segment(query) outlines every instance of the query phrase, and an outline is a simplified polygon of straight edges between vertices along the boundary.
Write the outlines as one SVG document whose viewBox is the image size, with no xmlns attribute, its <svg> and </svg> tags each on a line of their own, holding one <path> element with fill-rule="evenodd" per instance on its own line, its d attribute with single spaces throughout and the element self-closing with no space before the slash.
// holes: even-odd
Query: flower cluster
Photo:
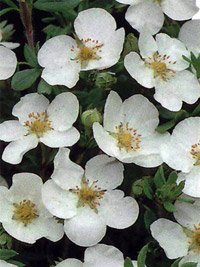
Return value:
<svg viewBox="0 0 200 267">
<path fill-rule="evenodd" d="M 0 175 L 0 267 L 24 266 L 10 258 L 16 256 L 14 250 L 8 253 L 12 247 L 12 241 L 26 243 L 30 245 L 40 244 L 45 253 L 45 264 L 53 264 L 57 267 L 167 267 L 200 266 L 200 66 L 200 19 L 190 20 L 199 10 L 194 0 L 114 0 L 104 8 L 94 7 L 88 3 L 97 1 L 68 1 L 25 1 L 19 0 L 19 8 L 12 0 L 4 2 L 11 6 L 2 14 L 19 9 L 22 23 L 25 29 L 27 43 L 24 47 L 24 61 L 18 62 L 15 54 L 12 50 L 20 45 L 8 41 L 14 32 L 12 26 L 0 23 L 0 89 L 2 93 L 3 117 L 0 124 L 0 139 L 2 143 L 2 178 Z M 44 18 L 44 23 L 58 20 L 62 27 L 50 25 L 43 29 L 48 38 L 43 44 L 35 43 L 32 21 L 32 12 L 34 8 L 51 13 L 52 17 Z M 119 28 L 114 16 L 125 13 L 125 18 L 136 32 L 136 36 L 131 33 L 125 37 L 125 30 L 130 29 Z M 66 245 L 67 254 L 47 255 L 51 241 Z M 75 252 L 71 258 L 70 247 L 71 242 L 75 246 L 84 247 L 84 256 L 78 257 Z M 123 250 L 130 238 L 135 240 L 135 244 Z M 110 237 L 126 234 L 115 245 L 115 239 Z M 119 248 L 128 255 L 132 249 L 131 258 L 125 258 Z M 158 262 L 165 254 L 168 259 Z M 8 245 L 8 236 L 13 238 Z M 20 68 L 29 65 L 29 69 Z M 187 21 L 180 24 L 176 21 Z"/>
</svg>

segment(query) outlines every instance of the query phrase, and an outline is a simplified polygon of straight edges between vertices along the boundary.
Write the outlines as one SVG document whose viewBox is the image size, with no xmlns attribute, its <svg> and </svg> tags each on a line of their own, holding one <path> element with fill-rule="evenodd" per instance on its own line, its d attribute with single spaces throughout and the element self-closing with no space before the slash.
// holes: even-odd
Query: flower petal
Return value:
<svg viewBox="0 0 200 267">
<path fill-rule="evenodd" d="M 73 94 L 69 92 L 65 93 L 62 93 L 56 96 L 56 98 L 52 101 L 47 110 L 47 113 L 51 122 L 53 128 L 58 131 L 64 131 L 69 129 L 76 120 L 78 115 L 79 109 L 79 103 L 77 97 Z"/>
<path fill-rule="evenodd" d="M 0 261 L 0 266 L 3 267 L 16 267 L 18 266 L 5 262 L 7 261 L 1 260 Z"/>
<path fill-rule="evenodd" d="M 124 169 L 123 164 L 117 161 L 113 158 L 109 157 L 106 155 L 99 155 L 95 157 L 94 157 L 88 161 L 85 167 L 85 177 L 91 181 L 97 181 L 97 184 L 102 190 L 107 189 L 113 189 L 120 185 L 122 183 L 124 176 L 123 178 L 123 173 Z"/>
<path fill-rule="evenodd" d="M 157 52 L 158 48 L 157 44 L 155 40 L 151 34 L 146 30 L 142 30 L 140 34 L 138 43 L 140 51 L 142 58 L 146 58 L 150 57 L 155 53 Z"/>
<path fill-rule="evenodd" d="M 15 53 L 9 49 L 5 47 L 0 45 L 0 80 L 5 80 L 9 78 L 14 74 L 17 64 L 17 59 Z"/>
<path fill-rule="evenodd" d="M 56 267 L 83 267 L 83 263 L 80 261 L 76 259 L 72 258 L 69 258 L 57 264 Z"/>
<path fill-rule="evenodd" d="M 71 127 L 71 128 L 65 131 L 58 131 L 52 130 L 50 131 L 45 133 L 43 137 L 40 138 L 40 141 L 46 145 L 53 148 L 57 148 L 62 147 L 75 145 L 74 144 L 79 140 L 80 136 L 80 135 L 78 131 L 75 127 Z"/>
<path fill-rule="evenodd" d="M 104 221 L 100 216 L 91 209 L 86 207 L 82 207 L 84 208 L 78 208 L 78 212 L 77 215 L 70 219 L 64 221 L 64 229 L 66 234 L 71 241 L 80 246 L 82 246 L 86 247 L 96 245 L 104 236 L 106 232 L 106 225 Z"/>
<path fill-rule="evenodd" d="M 23 137 L 27 132 L 25 128 L 18 122 L 20 121 L 14 120 L 9 120 L 11 121 L 6 121 L 0 124 L 0 139 L 6 142 L 14 141 L 19 139 Z"/>
<path fill-rule="evenodd" d="M 145 63 L 136 52 L 131 52 L 125 57 L 124 61 L 124 65 L 127 71 L 128 71 L 132 78 L 134 78 L 138 83 L 147 88 L 151 88 L 154 87 L 155 83 L 154 79 L 153 70 L 145 65 Z"/>
<path fill-rule="evenodd" d="M 159 219 L 153 223 L 150 228 L 152 236 L 158 241 L 160 245 L 164 250 L 166 254 L 169 259 L 176 259 L 176 258 L 185 256 L 188 254 L 189 246 L 188 238 L 184 232 L 182 227 L 178 224 L 166 219 Z M 175 247 L 179 249 L 174 249 Z"/>
<path fill-rule="evenodd" d="M 37 147 L 38 143 L 38 139 L 35 136 L 31 135 L 27 135 L 29 136 L 25 136 L 19 140 L 13 141 L 6 147 L 2 155 L 2 159 L 6 162 L 13 164 L 17 164 L 21 162 L 23 157 L 25 153 L 34 148 Z"/>
</svg>

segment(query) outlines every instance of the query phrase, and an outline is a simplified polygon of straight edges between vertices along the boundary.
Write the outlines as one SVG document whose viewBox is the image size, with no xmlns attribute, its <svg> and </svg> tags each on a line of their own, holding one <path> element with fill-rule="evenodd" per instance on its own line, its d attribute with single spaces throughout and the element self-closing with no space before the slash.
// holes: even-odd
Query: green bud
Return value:
<svg viewBox="0 0 200 267">
<path fill-rule="evenodd" d="M 138 46 L 138 41 L 134 34 L 133 33 L 129 33 L 126 38 L 125 40 L 124 49 L 122 55 L 123 58 L 128 54 L 133 51 L 136 52 L 138 52 L 139 51 Z"/>
<path fill-rule="evenodd" d="M 1 40 L 4 41 L 9 41 L 11 38 L 15 30 L 14 31 L 14 27 L 13 24 L 7 24 L 7 21 L 5 20 L 1 22 L 0 25 L 0 42 Z"/>
<path fill-rule="evenodd" d="M 102 116 L 100 112 L 95 108 L 96 109 L 92 109 L 84 111 L 81 116 L 81 120 L 84 126 L 88 128 L 91 128 L 94 122 L 98 122 L 101 123 L 102 121 Z"/>
<path fill-rule="evenodd" d="M 115 77 L 110 73 L 106 72 L 101 72 L 103 73 L 98 73 L 96 77 L 95 84 L 96 86 L 100 88 L 104 88 L 108 89 L 117 82 L 117 78 Z"/>
<path fill-rule="evenodd" d="M 137 197 L 142 195 L 143 193 L 143 181 L 144 180 L 140 179 L 136 181 L 135 181 L 132 186 L 132 191 L 133 195 Z"/>
</svg>

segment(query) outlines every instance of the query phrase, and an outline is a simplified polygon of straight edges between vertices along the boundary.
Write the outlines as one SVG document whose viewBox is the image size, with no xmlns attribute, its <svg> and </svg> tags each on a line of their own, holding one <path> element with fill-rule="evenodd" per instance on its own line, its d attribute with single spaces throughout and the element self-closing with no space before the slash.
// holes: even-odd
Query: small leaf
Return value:
<svg viewBox="0 0 200 267">
<path fill-rule="evenodd" d="M 197 267 L 197 264 L 199 263 L 189 262 L 187 263 L 185 263 L 180 266 L 182 267 Z"/>
<path fill-rule="evenodd" d="M 169 212 L 175 212 L 176 210 L 175 206 L 171 203 L 167 201 L 166 202 L 165 201 L 163 205 L 165 209 Z"/>
<path fill-rule="evenodd" d="M 163 166 L 161 165 L 157 171 L 153 179 L 155 184 L 157 188 L 161 188 L 166 182 L 166 179 L 165 178 Z"/>
<path fill-rule="evenodd" d="M 178 260 L 174 261 L 170 267 L 178 267 L 179 263 L 181 259 L 176 259 Z"/>
<path fill-rule="evenodd" d="M 134 267 L 130 258 L 127 257 L 125 260 L 124 265 L 124 267 Z"/>
<path fill-rule="evenodd" d="M 137 258 L 137 261 L 138 267 L 145 267 L 145 263 L 148 250 L 148 248 L 149 244 L 146 245 L 141 249 Z"/>
<path fill-rule="evenodd" d="M 144 214 L 144 221 L 146 229 L 148 230 L 150 229 L 150 225 L 156 220 L 156 217 L 153 211 L 151 210 L 146 210 Z"/>
<path fill-rule="evenodd" d="M 178 176 L 176 171 L 172 171 L 174 172 L 171 172 L 169 176 L 168 175 L 167 184 L 171 184 L 176 183 Z"/>
<path fill-rule="evenodd" d="M 34 7 L 37 9 L 49 12 L 64 12 L 62 11 L 72 9 L 74 8 L 79 4 L 81 0 L 47 0 L 39 0 L 34 3 Z"/>
<path fill-rule="evenodd" d="M 174 120 L 170 120 L 172 121 L 169 121 L 161 125 L 159 125 L 156 129 L 156 131 L 160 133 L 164 133 L 170 129 L 176 125 L 174 124 L 176 124 Z"/>
<path fill-rule="evenodd" d="M 40 75 L 41 74 L 41 70 L 39 69 L 27 69 L 22 71 L 16 72 L 12 79 L 11 84 L 12 88 L 17 91 L 21 91 L 26 89 L 32 86 L 33 84 Z"/>
<path fill-rule="evenodd" d="M 194 110 L 192 113 L 193 116 L 200 116 L 200 104 L 198 104 L 198 105 Z"/>
<path fill-rule="evenodd" d="M 150 184 L 149 179 L 151 178 L 147 177 L 144 177 L 143 182 L 143 188 L 144 194 L 148 197 L 146 198 L 153 199 L 153 191 Z"/>
<path fill-rule="evenodd" d="M 15 256 L 19 254 L 16 252 L 17 251 L 6 249 L 0 249 L 0 259 L 3 260 L 7 260 L 14 257 Z"/>
<path fill-rule="evenodd" d="M 38 66 L 37 57 L 35 51 L 26 44 L 25 43 L 24 50 L 24 54 L 26 61 L 31 65 L 29 66 L 36 67 Z"/>
<path fill-rule="evenodd" d="M 49 94 L 47 95 L 51 94 L 52 90 L 53 87 L 47 83 L 47 82 L 42 79 L 41 80 L 40 82 L 39 82 L 37 90 L 39 94 Z"/>
</svg>

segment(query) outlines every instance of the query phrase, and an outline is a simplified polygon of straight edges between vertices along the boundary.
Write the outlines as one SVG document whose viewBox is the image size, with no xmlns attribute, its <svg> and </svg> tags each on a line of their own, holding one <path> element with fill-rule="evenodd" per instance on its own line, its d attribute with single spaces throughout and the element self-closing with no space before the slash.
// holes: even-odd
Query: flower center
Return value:
<svg viewBox="0 0 200 267">
<path fill-rule="evenodd" d="M 34 203 L 29 200 L 24 200 L 19 203 L 13 203 L 14 209 L 14 213 L 12 219 L 21 222 L 26 226 L 31 223 L 35 219 L 39 216 L 37 211 L 36 206 Z"/>
<path fill-rule="evenodd" d="M 171 60 L 170 62 L 170 56 L 164 55 L 165 56 L 161 56 L 157 51 L 153 56 L 148 58 L 145 62 L 146 63 L 148 67 L 152 69 L 154 73 L 154 78 L 156 78 L 158 77 L 165 81 L 167 81 L 169 78 L 174 76 L 175 72 L 175 71 L 169 68 L 168 67 L 169 64 L 176 64 L 176 61 L 172 62 Z"/>
<path fill-rule="evenodd" d="M 78 52 L 77 56 L 74 60 L 81 63 L 82 67 L 82 68 L 86 67 L 89 61 L 94 60 L 98 60 L 102 58 L 98 55 L 101 51 L 102 53 L 101 48 L 103 45 L 104 44 L 100 44 L 98 40 L 94 40 L 90 38 L 86 39 L 83 39 L 79 40 L 76 36 L 77 47 L 79 52 Z M 74 51 L 74 46 L 72 46 L 71 51 Z"/>
<path fill-rule="evenodd" d="M 51 126 L 51 122 L 48 118 L 48 116 L 46 112 L 39 113 L 35 113 L 33 112 L 28 115 L 29 119 L 29 120 L 26 121 L 24 125 L 28 128 L 29 135 L 30 133 L 35 134 L 38 138 L 43 136 L 44 134 L 45 133 L 53 129 Z"/>
<path fill-rule="evenodd" d="M 97 181 L 92 182 L 90 186 L 89 182 L 90 181 L 85 178 L 82 178 L 81 185 L 80 189 L 78 186 L 74 189 L 70 189 L 70 192 L 75 193 L 78 197 L 78 202 L 77 206 L 80 207 L 88 206 L 92 209 L 94 209 L 96 213 L 98 212 L 97 207 L 98 206 L 100 205 L 100 200 L 103 198 L 104 192 L 96 185 Z"/>
<path fill-rule="evenodd" d="M 191 230 L 185 229 L 185 232 L 189 239 L 189 245 L 190 243 L 189 250 L 199 254 L 200 252 L 200 224 L 198 226 L 194 226 L 194 230 Z"/>
<path fill-rule="evenodd" d="M 125 149 L 127 151 L 125 152 L 130 152 L 131 150 L 136 151 L 140 149 L 141 138 L 140 140 L 141 135 L 137 133 L 137 130 L 132 128 L 129 128 L 127 122 L 126 124 L 120 123 L 120 125 L 115 127 L 116 128 L 116 132 L 114 134 L 115 139 L 116 137 L 118 147 L 121 149 Z"/>
<path fill-rule="evenodd" d="M 192 145 L 191 150 L 190 152 L 192 156 L 195 160 L 194 166 L 198 166 L 196 165 L 200 166 L 200 141 L 196 144 Z"/>
</svg>

